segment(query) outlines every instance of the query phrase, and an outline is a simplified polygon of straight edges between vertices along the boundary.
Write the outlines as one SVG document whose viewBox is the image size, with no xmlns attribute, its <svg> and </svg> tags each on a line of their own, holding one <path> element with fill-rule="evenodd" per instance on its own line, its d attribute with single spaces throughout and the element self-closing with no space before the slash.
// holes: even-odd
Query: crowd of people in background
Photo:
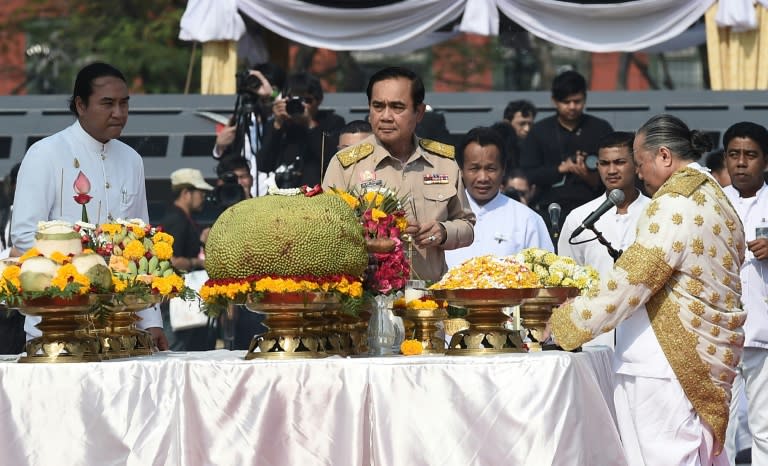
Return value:
<svg viewBox="0 0 768 466">
<path fill-rule="evenodd" d="M 768 464 L 768 416 L 759 407 L 766 405 L 768 338 L 768 273 L 768 190 L 764 181 L 768 164 L 768 130 L 753 122 L 736 123 L 725 132 L 722 149 L 707 150 L 702 136 L 671 115 L 654 116 L 636 133 L 614 130 L 609 122 L 585 113 L 588 86 L 584 77 L 572 69 L 556 76 L 550 91 L 556 114 L 536 121 L 537 108 L 525 99 L 509 102 L 500 121 L 475 128 L 462 136 L 449 133 L 444 116 L 427 106 L 422 78 L 406 68 L 390 67 L 375 73 L 367 86 L 368 117 L 348 122 L 322 105 L 324 94 L 319 79 L 306 73 L 286 74 L 273 64 L 256 66 L 238 79 L 238 103 L 231 121 L 218 132 L 212 154 L 217 162 L 217 182 L 209 184 L 198 169 L 180 168 L 169 175 L 173 199 L 161 224 L 175 237 L 172 264 L 183 271 L 204 271 L 207 228 L 194 219 L 209 197 L 222 209 L 239 201 L 267 194 L 270 189 L 317 185 L 349 189 L 360 183 L 383 186 L 409 194 L 407 233 L 416 247 L 411 266 L 425 280 L 438 280 L 448 268 L 480 254 L 508 255 L 532 246 L 561 253 L 610 277 L 597 296 L 582 297 L 560 309 L 553 324 L 565 347 L 594 343 L 615 347 L 616 392 L 633 408 L 650 396 L 666 399 L 651 410 L 618 413 L 620 428 L 642 443 L 625 445 L 629 456 L 658 465 L 670 459 L 711 458 L 725 446 L 734 464 L 736 427 L 751 431 L 754 464 Z M 128 93 L 123 74 L 107 64 L 84 67 L 77 79 L 70 107 L 77 120 L 72 126 L 35 144 L 2 183 L 0 219 L 4 255 L 18 255 L 31 247 L 36 221 L 57 218 L 79 220 L 80 210 L 56 211 L 58 174 L 89 166 L 104 177 L 93 184 L 105 217 L 148 217 L 141 159 L 135 151 L 117 140 L 127 119 Z M 146 323 L 160 349 L 212 350 L 224 324 L 210 320 L 193 329 L 173 330 L 167 308 L 146 310 Z M 732 297 L 740 295 L 747 315 L 743 362 L 736 366 L 741 349 L 737 338 L 684 349 L 690 357 L 699 356 L 709 364 L 691 380 L 666 339 L 676 332 L 692 332 L 704 339 L 740 329 L 743 320 Z M 245 349 L 261 324 L 259 316 L 235 308 L 223 318 L 236 324 L 230 349 Z M 0 352 L 21 352 L 23 343 L 22 316 L 11 312 L 0 319 Z M 728 397 L 715 404 L 694 391 L 692 382 L 716 390 L 734 387 L 730 429 L 725 437 Z M 609 199 L 615 204 L 586 231 L 582 222 Z M 684 325 L 657 327 L 661 315 L 679 312 Z M 57 156 L 64 146 L 84 155 L 74 161 Z M 13 211 L 13 199 L 20 191 L 29 207 Z M 688 242 L 702 228 L 700 238 L 710 249 Z M 694 283 L 703 283 L 712 295 L 705 295 Z M 620 202 L 605 194 L 620 190 Z M 26 333 L 35 334 L 28 321 Z"/>
</svg>

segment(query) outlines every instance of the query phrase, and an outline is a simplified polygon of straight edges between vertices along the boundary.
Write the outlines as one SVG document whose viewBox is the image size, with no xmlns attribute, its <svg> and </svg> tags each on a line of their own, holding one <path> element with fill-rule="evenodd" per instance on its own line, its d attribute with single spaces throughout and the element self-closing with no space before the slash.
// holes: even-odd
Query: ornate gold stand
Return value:
<svg viewBox="0 0 768 466">
<path fill-rule="evenodd" d="M 506 306 L 511 306 L 521 303 L 524 299 L 536 296 L 537 289 L 529 288 L 527 289 L 476 289 L 432 290 L 433 296 L 439 300 L 446 300 L 452 304 L 467 308 L 468 312 L 466 318 L 470 325 L 468 329 L 457 332 L 452 336 L 446 355 L 475 355 L 525 352 L 519 332 L 508 330 L 503 326 L 508 317 L 500 310 Z"/>
<path fill-rule="evenodd" d="M 548 322 L 551 316 L 553 308 L 558 305 L 563 303 L 566 299 L 578 296 L 579 292 L 578 288 L 572 287 L 553 287 L 549 288 L 540 288 L 536 296 L 532 298 L 524 300 L 520 307 L 521 325 L 528 330 L 528 335 L 531 341 L 528 345 L 530 351 L 542 351 L 541 341 Z"/>
<path fill-rule="evenodd" d="M 27 355 L 20 358 L 19 363 L 57 363 L 96 362 L 101 361 L 99 340 L 88 334 L 86 328 L 88 324 L 84 317 L 90 312 L 92 303 L 88 296 L 82 296 L 65 302 L 60 300 L 43 298 L 27 301 L 22 307 L 22 312 L 27 315 L 37 316 L 41 317 L 41 321 L 35 326 L 42 332 L 42 336 L 33 339 L 27 342 L 25 349 Z"/>
<path fill-rule="evenodd" d="M 250 344 L 245 359 L 264 358 L 268 359 L 321 358 L 327 356 L 322 335 L 317 330 L 317 322 L 315 317 L 318 312 L 337 307 L 339 303 L 338 297 L 332 294 L 316 292 L 312 293 L 267 293 L 257 302 L 246 302 L 246 308 L 254 312 L 265 314 L 264 324 L 269 330 L 265 333 L 254 337 Z M 310 319 L 305 318 L 309 315 Z"/>
<path fill-rule="evenodd" d="M 434 309 L 406 309 L 403 317 L 414 323 L 413 334 L 413 338 L 421 343 L 423 349 L 422 354 L 444 354 L 446 351 L 444 338 L 439 332 L 436 323 L 445 320 L 448 315 L 446 310 L 441 308 Z"/>
</svg>

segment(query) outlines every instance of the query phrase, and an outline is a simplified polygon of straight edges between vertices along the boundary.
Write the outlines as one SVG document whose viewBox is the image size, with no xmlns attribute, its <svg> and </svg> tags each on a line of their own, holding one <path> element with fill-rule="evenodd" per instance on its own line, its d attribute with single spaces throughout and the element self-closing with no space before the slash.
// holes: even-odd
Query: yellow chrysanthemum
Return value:
<svg viewBox="0 0 768 466">
<path fill-rule="evenodd" d="M 63 264 L 67 262 L 70 262 L 70 257 L 59 252 L 55 251 L 51 253 L 50 258 L 52 260 L 58 264 Z"/>
<path fill-rule="evenodd" d="M 158 259 L 163 260 L 169 260 L 173 255 L 173 248 L 169 243 L 165 242 L 161 242 L 154 244 L 154 252 Z"/>
<path fill-rule="evenodd" d="M 113 275 L 112 278 L 112 282 L 114 289 L 115 292 L 119 293 L 124 291 L 127 287 L 127 282 Z"/>
<path fill-rule="evenodd" d="M 168 295 L 173 291 L 173 287 L 171 283 L 164 277 L 153 277 L 151 285 L 152 289 L 156 289 L 160 295 Z"/>
<path fill-rule="evenodd" d="M 26 251 L 19 259 L 19 263 L 22 263 L 27 259 L 31 257 L 36 257 L 40 255 L 41 255 L 40 251 L 36 248 L 33 247 Z"/>
<path fill-rule="evenodd" d="M 413 339 L 409 339 L 403 341 L 400 346 L 400 351 L 402 354 L 407 356 L 412 355 L 417 355 L 422 354 L 423 350 L 422 344 L 417 340 Z"/>
<path fill-rule="evenodd" d="M 122 225 L 118 224 L 102 224 L 100 227 L 102 232 L 109 235 L 113 237 L 122 231 L 123 227 Z"/>
<path fill-rule="evenodd" d="M 171 235 L 164 232 L 156 232 L 152 237 L 152 242 L 155 244 L 162 243 L 160 242 L 166 243 L 172 246 L 174 242 L 174 238 Z"/>
<path fill-rule="evenodd" d="M 353 209 L 357 209 L 360 203 L 358 199 L 354 196 L 344 191 L 337 191 L 336 194 L 343 200 Z"/>
<path fill-rule="evenodd" d="M 373 191 L 369 191 L 364 194 L 363 198 L 366 203 L 369 207 L 380 207 L 384 199 L 383 195 L 377 192 Z"/>
<path fill-rule="evenodd" d="M 373 208 L 371 211 L 371 217 L 373 221 L 377 222 L 381 219 L 386 218 L 387 214 L 387 213 L 377 208 Z"/>
<path fill-rule="evenodd" d="M 145 231 L 144 229 L 140 227 L 135 225 L 131 225 L 130 227 L 130 231 L 139 239 L 143 239 L 145 235 Z"/>
<path fill-rule="evenodd" d="M 3 282 L 2 286 L 7 290 L 6 283 L 11 283 L 18 291 L 20 287 L 19 275 L 20 273 L 20 267 L 13 265 L 7 267 L 3 270 L 2 275 Z"/>
<path fill-rule="evenodd" d="M 79 285 L 78 294 L 85 294 L 89 292 L 90 288 L 90 280 L 84 275 L 80 274 L 72 264 L 65 264 L 57 270 L 56 274 L 52 280 L 52 285 L 61 290 L 63 290 L 71 281 Z"/>
<path fill-rule="evenodd" d="M 146 251 L 141 241 L 137 240 L 131 240 L 126 246 L 123 252 L 124 257 L 130 260 L 135 260 L 139 259 L 144 256 Z"/>
</svg>

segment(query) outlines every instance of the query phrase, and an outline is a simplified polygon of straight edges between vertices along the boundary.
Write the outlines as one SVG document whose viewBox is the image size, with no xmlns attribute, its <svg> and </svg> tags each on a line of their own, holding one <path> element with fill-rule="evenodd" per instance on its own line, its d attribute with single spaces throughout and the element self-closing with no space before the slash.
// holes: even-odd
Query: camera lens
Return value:
<svg viewBox="0 0 768 466">
<path fill-rule="evenodd" d="M 289 97 L 286 103 L 286 112 L 290 115 L 300 115 L 304 113 L 304 109 L 303 100 L 301 97 Z"/>
</svg>

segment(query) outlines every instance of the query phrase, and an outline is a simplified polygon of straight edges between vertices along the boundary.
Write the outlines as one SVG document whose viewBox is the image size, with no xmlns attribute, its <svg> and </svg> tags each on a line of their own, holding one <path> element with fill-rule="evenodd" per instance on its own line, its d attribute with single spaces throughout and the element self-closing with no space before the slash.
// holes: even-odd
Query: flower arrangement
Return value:
<svg viewBox="0 0 768 466">
<path fill-rule="evenodd" d="M 371 263 L 366 275 L 365 288 L 373 294 L 387 294 L 403 290 L 410 274 L 410 265 L 406 257 L 401 237 L 407 225 L 403 199 L 395 191 L 383 186 L 371 184 L 359 190 L 347 191 L 331 188 L 330 192 L 340 197 L 353 209 L 360 220 L 368 247 Z"/>
<path fill-rule="evenodd" d="M 541 287 L 576 287 L 583 293 L 596 292 L 599 281 L 599 274 L 594 268 L 577 264 L 571 257 L 559 256 L 551 252 L 537 248 L 527 248 L 515 255 L 515 259 L 523 263 L 537 275 Z"/>
<path fill-rule="evenodd" d="M 97 226 L 81 222 L 74 226 L 62 221 L 39 222 L 36 238 L 36 245 L 14 261 L 0 262 L 0 298 L 10 306 L 20 306 L 27 302 L 44 298 L 56 304 L 66 305 L 88 294 L 109 295 L 121 300 L 128 296 L 145 299 L 151 296 L 162 297 L 177 294 L 189 299 L 194 293 L 184 286 L 183 280 L 170 265 L 173 238 L 157 229 L 146 225 L 138 219 Z M 104 316 L 108 309 L 109 302 L 100 302 L 95 312 L 99 316 Z M 133 241 L 140 241 L 140 246 Z"/>
<path fill-rule="evenodd" d="M 500 257 L 492 255 L 486 255 L 468 259 L 458 266 L 452 268 L 444 275 L 440 281 L 432 285 L 430 289 L 497 289 L 520 288 L 536 288 L 541 286 L 537 275 L 523 261 L 511 256 Z"/>
<path fill-rule="evenodd" d="M 443 301 L 439 303 L 433 299 L 429 296 L 423 296 L 419 298 L 409 301 L 404 307 L 408 309 L 419 310 L 431 310 L 448 307 L 447 301 Z"/>
<path fill-rule="evenodd" d="M 307 293 L 330 293 L 338 295 L 345 313 L 356 314 L 362 304 L 363 290 L 362 277 L 367 259 L 362 233 L 356 217 L 338 197 L 323 192 L 322 187 L 304 187 L 285 189 L 270 188 L 269 195 L 242 202 L 224 213 L 213 226 L 206 245 L 206 267 L 210 277 L 198 292 L 209 315 L 217 315 L 229 305 L 260 301 L 268 294 Z M 252 250 L 240 249 L 232 251 L 231 244 L 238 244 L 246 236 L 253 244 Z M 259 218 L 258 223 L 241 222 L 241 218 Z M 332 258 L 327 257 L 328 251 L 335 251 Z M 339 237 L 347 239 L 343 244 L 339 244 Z M 312 236 L 312 241 L 306 241 L 307 236 Z"/>
</svg>

